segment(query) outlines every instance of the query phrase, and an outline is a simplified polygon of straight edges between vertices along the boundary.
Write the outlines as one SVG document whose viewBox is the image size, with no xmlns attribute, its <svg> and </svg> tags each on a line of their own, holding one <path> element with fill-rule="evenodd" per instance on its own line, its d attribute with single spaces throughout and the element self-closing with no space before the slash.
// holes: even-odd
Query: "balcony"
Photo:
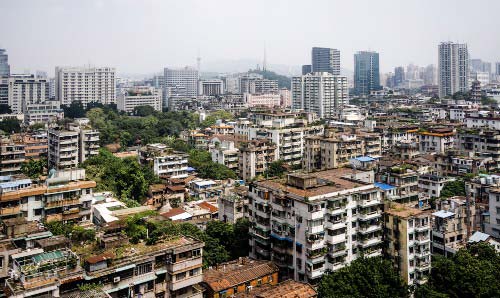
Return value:
<svg viewBox="0 0 500 298">
<path fill-rule="evenodd" d="M 365 239 L 361 240 L 358 240 L 358 242 L 360 245 L 360 246 L 364 248 L 367 247 L 375 245 L 382 243 L 382 238 L 380 237 L 374 237 L 372 238 Z"/>
<path fill-rule="evenodd" d="M 335 230 L 346 227 L 346 222 L 344 220 L 340 220 L 340 221 L 333 222 L 329 221 L 326 221 L 325 226 L 326 229 Z"/>
<path fill-rule="evenodd" d="M 358 202 L 358 205 L 363 208 L 365 208 L 379 205 L 381 204 L 380 200 L 376 199 L 372 199 L 374 200 L 362 200 Z"/>
<path fill-rule="evenodd" d="M 376 224 L 377 225 L 361 226 L 359 227 L 358 231 L 362 234 L 368 234 L 377 231 L 381 230 L 383 228 L 380 225 Z"/>
<path fill-rule="evenodd" d="M 421 245 L 426 244 L 430 242 L 430 238 L 428 237 L 419 237 L 415 239 L 414 242 L 417 245 Z"/>
<path fill-rule="evenodd" d="M 1 208 L 0 211 L 0 215 L 8 215 L 17 214 L 21 212 L 19 204 L 18 206 L 9 207 Z"/>
<path fill-rule="evenodd" d="M 315 279 L 321 277 L 324 273 L 324 268 L 318 268 L 320 269 L 309 270 L 311 269 L 306 269 L 307 276 L 311 279 Z"/>
<path fill-rule="evenodd" d="M 414 227 L 414 230 L 417 232 L 424 232 L 429 230 L 430 228 L 430 226 L 428 225 L 418 225 Z"/>
<path fill-rule="evenodd" d="M 306 218 L 312 220 L 323 219 L 324 215 L 323 211 L 320 208 L 320 210 L 312 212 L 309 212 L 308 214 L 308 218 Z"/>
<path fill-rule="evenodd" d="M 68 200 L 52 201 L 45 203 L 45 208 L 50 208 L 66 206 L 75 205 L 80 204 L 80 203 L 79 199 L 72 199 Z"/>
<path fill-rule="evenodd" d="M 167 270 L 172 273 L 178 271 L 182 271 L 189 268 L 191 269 L 197 267 L 201 267 L 202 265 L 202 260 L 201 256 L 197 257 L 177 262 L 176 263 L 167 265 Z"/>
<path fill-rule="evenodd" d="M 362 212 L 358 214 L 358 218 L 363 221 L 367 221 L 373 219 L 381 217 L 381 215 L 380 211 L 376 210 L 377 211 L 366 212 Z"/>
<path fill-rule="evenodd" d="M 179 280 L 171 281 L 169 287 L 171 291 L 175 291 L 183 288 L 197 284 L 202 282 L 203 278 L 203 274 L 197 274 L 199 275 L 184 278 L 184 279 Z"/>
<path fill-rule="evenodd" d="M 345 233 L 341 233 L 341 234 L 333 236 L 327 235 L 325 236 L 325 240 L 330 244 L 335 244 L 342 243 L 346 241 L 346 235 Z"/>
</svg>

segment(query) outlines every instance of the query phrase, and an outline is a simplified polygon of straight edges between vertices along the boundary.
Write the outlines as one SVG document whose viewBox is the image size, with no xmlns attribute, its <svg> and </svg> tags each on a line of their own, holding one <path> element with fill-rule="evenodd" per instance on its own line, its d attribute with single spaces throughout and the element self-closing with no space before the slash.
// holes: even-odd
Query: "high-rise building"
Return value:
<svg viewBox="0 0 500 298">
<path fill-rule="evenodd" d="M 22 113 L 26 112 L 28 106 L 38 104 L 42 104 L 49 100 L 49 83 L 47 78 L 38 78 L 33 75 L 12 75 L 8 80 L 8 103 L 13 113 Z"/>
<path fill-rule="evenodd" d="M 396 67 L 394 73 L 394 87 L 398 87 L 402 85 L 404 83 L 405 77 L 405 72 L 404 67 L 400 66 L 401 67 Z"/>
<path fill-rule="evenodd" d="M 325 72 L 316 72 L 301 76 L 292 78 L 292 109 L 315 113 L 322 118 L 333 118 L 348 102 L 348 88 L 347 77 L 335 75 Z"/>
<path fill-rule="evenodd" d="M 312 72 L 326 72 L 330 73 L 334 75 L 340 75 L 340 51 L 336 49 L 329 48 L 313 47 L 312 50 Z"/>
<path fill-rule="evenodd" d="M 0 104 L 7 105 L 8 105 L 8 85 L 9 77 L 7 76 L 0 76 Z"/>
<path fill-rule="evenodd" d="M 302 65 L 302 75 L 305 75 L 312 72 L 312 65 Z"/>
<path fill-rule="evenodd" d="M 170 90 L 173 90 L 177 89 L 181 90 L 185 90 L 185 96 L 196 97 L 198 93 L 197 91 L 199 76 L 198 70 L 187 67 L 179 69 L 164 68 L 164 78 L 165 82 L 164 84 L 165 88 L 174 88 Z M 175 93 L 170 95 L 175 96 Z"/>
<path fill-rule="evenodd" d="M 363 51 L 359 51 L 354 56 L 354 63 L 355 67 L 354 76 L 354 90 L 355 94 L 360 95 L 369 95 L 371 91 L 380 90 L 381 88 L 380 84 L 379 61 L 379 55 L 377 52 Z"/>
<path fill-rule="evenodd" d="M 224 85 L 222 80 L 216 79 L 213 79 L 209 80 L 201 80 L 199 81 L 198 90 L 198 94 L 201 95 L 205 95 L 212 96 L 224 94 Z"/>
<path fill-rule="evenodd" d="M 0 76 L 9 76 L 10 74 L 10 66 L 8 63 L 8 56 L 5 49 L 0 49 Z"/>
<path fill-rule="evenodd" d="M 69 105 L 75 101 L 81 101 L 84 106 L 92 102 L 98 102 L 104 104 L 111 104 L 116 103 L 115 68 L 105 67 L 98 68 L 94 67 L 56 67 L 55 73 L 56 91 L 56 99 L 60 101 L 61 105 Z"/>
<path fill-rule="evenodd" d="M 431 65 L 426 66 L 424 70 L 422 78 L 424 82 L 425 85 L 437 85 L 437 70 L 434 64 L 429 64 Z"/>
<path fill-rule="evenodd" d="M 496 62 L 495 65 L 495 75 L 500 76 L 500 62 Z"/>
<path fill-rule="evenodd" d="M 469 57 L 467 44 L 462 44 L 450 42 L 442 42 L 439 46 L 439 76 L 438 74 L 439 96 L 442 97 L 452 95 L 457 92 L 467 92 L 469 88 Z"/>
</svg>

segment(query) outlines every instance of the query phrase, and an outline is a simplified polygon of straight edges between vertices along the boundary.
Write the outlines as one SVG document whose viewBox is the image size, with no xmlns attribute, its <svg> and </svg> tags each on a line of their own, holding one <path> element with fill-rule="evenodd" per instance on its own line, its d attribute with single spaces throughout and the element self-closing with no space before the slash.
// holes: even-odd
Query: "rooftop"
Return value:
<svg viewBox="0 0 500 298">
<path fill-rule="evenodd" d="M 292 280 L 287 280 L 283 282 L 274 286 L 267 284 L 248 292 L 243 293 L 239 293 L 234 296 L 237 298 L 271 298 L 275 297 L 286 298 L 310 298 L 317 297 L 317 293 L 312 286 L 306 283 L 297 282 Z"/>
<path fill-rule="evenodd" d="M 211 269 L 204 271 L 203 281 L 215 292 L 230 288 L 264 276 L 270 275 L 280 270 L 278 268 L 272 261 L 254 260 L 247 258 L 244 258 L 229 262 L 218 265 L 215 269 Z"/>
<path fill-rule="evenodd" d="M 396 203 L 391 202 L 389 206 L 385 212 L 390 215 L 398 217 L 405 219 L 423 214 L 425 213 L 425 212 L 419 209 L 413 208 L 402 204 Z"/>
</svg>

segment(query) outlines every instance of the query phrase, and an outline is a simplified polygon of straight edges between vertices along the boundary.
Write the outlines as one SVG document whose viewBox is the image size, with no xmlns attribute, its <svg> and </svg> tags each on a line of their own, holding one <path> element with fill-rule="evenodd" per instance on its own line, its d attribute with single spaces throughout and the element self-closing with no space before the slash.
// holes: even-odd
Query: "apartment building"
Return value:
<svg viewBox="0 0 500 298">
<path fill-rule="evenodd" d="M 12 113 L 18 114 L 19 113 L 26 113 L 27 107 L 33 104 L 42 104 L 49 100 L 49 86 L 48 79 L 35 77 L 34 75 L 12 75 L 8 80 L 8 104 L 12 111 Z"/>
<path fill-rule="evenodd" d="M 446 256 L 451 254 L 455 254 L 459 249 L 465 247 L 468 240 L 468 227 L 469 225 L 471 235 L 475 223 L 476 205 L 471 201 L 470 208 L 470 217 L 468 222 L 467 217 L 466 197 L 453 197 L 448 199 L 437 201 L 437 211 L 432 214 L 432 253 Z"/>
<path fill-rule="evenodd" d="M 271 162 L 278 160 L 277 146 L 268 140 L 263 139 L 261 140 L 254 140 L 243 142 L 239 148 L 238 170 L 239 176 L 241 179 L 248 181 L 258 176 L 263 176 L 268 167 Z"/>
<path fill-rule="evenodd" d="M 55 122 L 64 118 L 64 110 L 60 106 L 60 102 L 52 100 L 50 101 L 45 101 L 44 103 L 27 105 L 24 114 L 24 123 L 31 125 L 38 123 L 46 124 Z"/>
<path fill-rule="evenodd" d="M 205 297 L 210 298 L 218 298 L 235 296 L 239 293 L 250 293 L 255 288 L 268 285 L 275 286 L 278 282 L 278 268 L 273 262 L 260 260 L 254 260 L 244 257 L 236 260 L 220 264 L 215 267 L 204 271 L 203 276 L 203 284 L 206 290 Z"/>
<path fill-rule="evenodd" d="M 43 157 L 47 158 L 48 149 L 48 145 L 47 134 L 45 131 L 40 133 L 24 134 L 16 134 L 11 136 L 11 139 L 16 143 L 24 145 L 25 155 L 26 159 L 33 159 L 37 160 Z"/>
<path fill-rule="evenodd" d="M 302 168 L 307 171 L 333 169 L 349 165 L 351 159 L 365 155 L 366 151 L 366 144 L 364 139 L 360 138 L 356 135 L 337 133 L 332 130 L 327 130 L 323 136 L 314 136 L 306 137 L 304 143 L 304 154 L 302 160 Z"/>
<path fill-rule="evenodd" d="M 64 169 L 77 168 L 79 161 L 79 138 L 80 134 L 76 131 L 70 131 L 54 129 L 48 129 L 48 163 L 49 169 L 53 168 L 57 170 Z"/>
<path fill-rule="evenodd" d="M 235 134 L 245 136 L 248 140 L 261 139 L 266 139 L 275 144 L 277 151 L 277 158 L 290 165 L 300 165 L 304 151 L 304 147 L 305 137 L 323 134 L 324 129 L 324 125 L 313 125 L 306 119 L 297 119 L 292 112 L 291 114 L 277 114 L 266 120 L 257 121 L 253 124 L 244 118 L 237 122 L 235 129 Z"/>
<path fill-rule="evenodd" d="M 456 180 L 452 177 L 446 177 L 437 175 L 429 174 L 423 174 L 418 177 L 418 187 L 420 194 L 425 196 L 429 198 L 438 198 L 441 196 L 441 192 L 446 183 Z"/>
<path fill-rule="evenodd" d="M 89 284 L 102 284 L 103 290 L 114 298 L 127 296 L 149 298 L 160 297 L 188 297 L 199 298 L 203 297 L 200 285 L 203 279 L 202 268 L 202 250 L 204 243 L 193 238 L 182 236 L 170 239 L 162 239 L 155 244 L 146 246 L 142 243 L 136 244 L 124 254 L 118 255 L 112 252 L 104 253 L 88 257 L 85 261 L 85 281 Z"/>
<path fill-rule="evenodd" d="M 176 152 L 171 148 L 163 144 L 157 143 L 153 143 L 141 148 L 139 152 L 139 162 L 143 165 L 151 166 L 156 176 L 168 178 L 184 178 L 188 176 L 188 155 L 183 153 Z"/>
<path fill-rule="evenodd" d="M 489 157 L 496 161 L 500 161 L 500 133 L 498 130 L 484 129 L 463 129 L 458 132 L 456 140 L 456 148 L 460 153 L 465 154 L 472 154 L 479 157 L 485 158 Z"/>
<path fill-rule="evenodd" d="M 314 72 L 298 77 L 293 77 L 291 90 L 292 100 L 292 108 L 295 110 L 302 110 L 308 112 L 315 113 L 318 117 L 330 119 L 336 117 L 348 102 L 349 98 L 348 89 L 347 77 L 343 76 L 335 75 L 325 72 Z"/>
<path fill-rule="evenodd" d="M 22 217 L 29 221 L 60 221 L 64 223 L 71 222 L 91 221 L 91 201 L 83 195 L 92 194 L 92 190 L 96 185 L 96 181 L 85 181 L 85 172 L 82 168 L 65 171 L 51 172 L 44 184 L 39 185 L 35 184 L 29 179 L 20 179 L 13 177 L 5 178 L 0 184 L 0 216 L 3 218 Z"/>
<path fill-rule="evenodd" d="M 221 80 L 215 79 L 211 79 L 213 80 L 199 80 L 198 85 L 198 95 L 202 95 L 213 96 L 220 95 L 224 94 L 224 82 Z"/>
<path fill-rule="evenodd" d="M 250 230 L 250 258 L 272 260 L 280 269 L 280 276 L 284 279 L 290 278 L 299 281 L 317 283 L 326 271 L 335 271 L 347 265 L 361 254 L 368 257 L 381 255 L 382 242 L 381 193 L 373 184 L 352 178 L 350 171 L 331 170 L 306 174 L 296 173 L 288 175 L 286 180 L 265 180 L 252 183 L 249 189 L 249 217 L 252 224 Z"/>
<path fill-rule="evenodd" d="M 385 253 L 393 262 L 397 270 L 407 285 L 418 285 L 426 282 L 430 273 L 431 267 L 431 218 L 430 213 L 421 210 L 396 203 L 388 203 L 384 211 L 384 221 L 386 249 Z"/>
<path fill-rule="evenodd" d="M 115 68 L 105 67 L 56 67 L 55 72 L 56 98 L 62 105 L 69 105 L 75 101 L 80 101 L 85 107 L 88 103 L 95 102 L 106 104 L 112 104 L 116 102 Z"/>
<path fill-rule="evenodd" d="M 252 107 L 263 106 L 272 108 L 273 107 L 277 107 L 281 106 L 281 98 L 280 94 L 274 93 L 261 93 L 255 94 L 249 93 L 245 93 L 244 96 L 244 100 L 246 103 L 248 107 Z"/>
<path fill-rule="evenodd" d="M 419 197 L 418 180 L 419 174 L 414 166 L 403 163 L 391 163 L 385 166 L 384 162 L 380 162 L 378 171 L 376 174 L 376 181 L 384 183 L 396 187 L 394 195 L 388 198 L 390 200 L 395 202 L 409 205 L 413 207 L 415 206 L 424 207 L 425 202 L 421 202 Z"/>
<path fill-rule="evenodd" d="M 454 148 L 455 144 L 455 137 L 456 133 L 454 129 L 444 128 L 436 128 L 423 131 L 418 131 L 419 141 L 419 149 L 422 154 L 429 153 L 436 153 L 443 154 L 450 150 Z"/>
<path fill-rule="evenodd" d="M 233 193 L 229 195 L 223 196 L 218 199 L 218 219 L 224 222 L 235 223 L 242 218 L 247 217 L 248 213 L 248 196 L 247 198 L 248 187 L 244 186 L 237 186 L 232 191 Z"/>
<path fill-rule="evenodd" d="M 124 90 L 118 94 L 117 101 L 117 106 L 118 110 L 123 111 L 130 113 L 133 112 L 136 107 L 143 106 L 148 106 L 153 107 L 155 111 L 162 111 L 163 103 L 163 99 L 162 90 L 156 88 L 144 86 L 138 86 L 131 89 Z"/>
<path fill-rule="evenodd" d="M 376 126 L 373 131 L 381 135 L 382 148 L 385 150 L 388 150 L 397 145 L 404 142 L 413 143 L 417 143 L 418 139 L 417 133 L 418 129 L 412 126 L 398 126 L 391 123 L 386 123 L 386 125 L 380 126 Z"/>
<path fill-rule="evenodd" d="M 485 224 L 485 229 L 484 231 L 488 234 L 494 236 L 492 237 L 500 238 L 500 188 L 495 188 L 491 189 L 490 188 L 489 197 L 488 209 L 489 213 L 489 222 Z"/>
<path fill-rule="evenodd" d="M 26 157 L 25 144 L 16 142 L 12 138 L 4 137 L 0 141 L 0 176 L 7 176 L 11 175 L 20 174 L 22 165 L 26 162 Z"/>
<path fill-rule="evenodd" d="M 240 93 L 245 94 L 245 93 L 256 94 L 278 94 L 279 90 L 278 85 L 278 81 L 276 80 L 263 79 L 263 78 L 257 76 L 253 76 L 253 74 L 249 74 L 244 76 L 240 78 Z"/>
<path fill-rule="evenodd" d="M 198 86 L 199 74 L 198 70 L 188 67 L 184 67 L 186 68 L 178 69 L 164 68 L 164 84 L 165 88 L 171 90 L 164 92 L 167 98 L 180 96 L 191 97 L 196 97 L 198 94 Z"/>
<path fill-rule="evenodd" d="M 212 161 L 226 166 L 237 173 L 238 171 L 239 157 L 240 153 L 238 148 L 236 146 L 238 142 L 233 136 L 220 135 L 212 137 L 209 143 L 209 152 L 211 153 Z"/>
</svg>

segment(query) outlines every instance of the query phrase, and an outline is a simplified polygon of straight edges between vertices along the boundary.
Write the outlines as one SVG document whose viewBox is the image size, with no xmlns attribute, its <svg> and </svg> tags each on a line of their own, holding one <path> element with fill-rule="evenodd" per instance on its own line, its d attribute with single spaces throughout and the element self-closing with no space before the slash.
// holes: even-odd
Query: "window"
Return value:
<svg viewBox="0 0 500 298">
<path fill-rule="evenodd" d="M 148 273 L 152 271 L 152 263 L 150 262 L 148 263 L 141 264 L 136 266 L 134 271 L 134 275 L 142 275 Z"/>
<path fill-rule="evenodd" d="M 186 272 L 184 272 L 176 274 L 176 281 L 185 279 L 186 277 Z"/>
</svg>

